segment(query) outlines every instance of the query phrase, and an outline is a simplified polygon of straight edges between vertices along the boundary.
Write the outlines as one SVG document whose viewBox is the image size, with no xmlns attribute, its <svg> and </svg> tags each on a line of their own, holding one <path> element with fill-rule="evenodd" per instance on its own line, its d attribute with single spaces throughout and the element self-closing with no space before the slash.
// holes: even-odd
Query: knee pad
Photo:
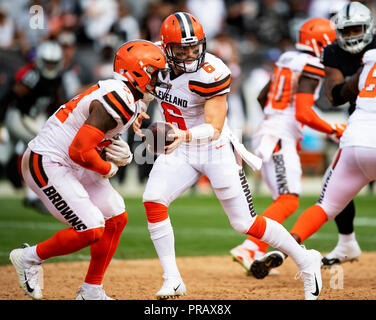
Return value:
<svg viewBox="0 0 376 320">
<path fill-rule="evenodd" d="M 98 241 L 103 235 L 105 227 L 100 227 L 99 228 L 95 228 L 84 231 L 77 232 L 78 236 L 79 236 L 80 240 L 88 245 L 90 245 Z"/>
<path fill-rule="evenodd" d="M 153 223 L 160 222 L 168 218 L 168 210 L 167 206 L 164 205 L 159 203 L 153 202 L 144 202 L 144 205 L 146 212 L 147 219 L 149 223 Z"/>
</svg>

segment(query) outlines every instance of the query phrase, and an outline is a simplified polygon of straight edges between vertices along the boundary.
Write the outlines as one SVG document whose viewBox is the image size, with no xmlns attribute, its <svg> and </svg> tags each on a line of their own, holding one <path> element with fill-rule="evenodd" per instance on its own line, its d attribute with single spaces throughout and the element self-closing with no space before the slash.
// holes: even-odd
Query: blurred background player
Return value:
<svg viewBox="0 0 376 320">
<path fill-rule="evenodd" d="M 0 103 L 4 117 L 5 125 L 9 133 L 11 146 L 13 147 L 12 154 L 9 159 L 7 169 L 7 176 L 14 186 L 19 189 L 23 187 L 23 182 L 19 171 L 21 158 L 29 141 L 34 138 L 41 128 L 46 119 L 55 112 L 55 108 L 63 103 L 62 92 L 63 53 L 59 44 L 52 41 L 47 41 L 40 44 L 36 49 L 35 60 L 20 68 L 17 72 L 14 78 L 13 84 L 8 92 L 2 99 Z M 47 211 L 37 196 L 30 188 L 26 187 L 26 197 L 24 201 L 25 206 L 30 206 L 42 213 L 47 213 Z"/>
<path fill-rule="evenodd" d="M 262 215 L 281 223 L 298 209 L 301 190 L 301 178 L 302 172 L 300 160 L 297 149 L 303 126 L 306 125 L 314 129 L 327 134 L 333 134 L 340 137 L 344 129 L 338 124 L 332 125 L 320 118 L 312 108 L 318 98 L 325 73 L 324 68 L 319 59 L 323 47 L 333 42 L 336 37 L 335 31 L 329 19 L 321 18 L 312 18 L 303 24 L 299 31 L 296 45 L 297 51 L 288 51 L 281 55 L 275 64 L 273 76 L 260 93 L 258 100 L 263 109 L 265 116 L 255 133 L 253 137 L 255 154 L 262 158 L 263 162 L 261 170 L 262 176 L 272 193 L 273 203 L 264 211 Z M 268 274 L 270 269 L 283 262 L 283 254 L 276 251 L 270 254 L 266 254 L 268 244 L 250 236 L 243 243 L 230 251 L 233 259 L 241 264 L 246 271 L 258 278 L 263 278 Z M 273 260 L 273 264 L 268 263 Z"/>
<path fill-rule="evenodd" d="M 347 103 L 351 103 L 348 111 L 350 116 L 355 109 L 355 101 L 349 100 L 349 98 L 340 96 L 340 90 L 344 84 L 346 78 L 356 73 L 361 65 L 361 60 L 365 52 L 370 49 L 376 48 L 376 39 L 374 33 L 374 25 L 372 13 L 366 6 L 358 2 L 348 2 L 333 18 L 333 20 L 337 35 L 337 42 L 328 46 L 323 50 L 323 54 L 321 60 L 325 68 L 325 80 L 324 84 L 327 97 L 334 107 Z M 335 222 L 339 231 L 337 244 L 333 250 L 324 257 L 323 264 L 329 266 L 336 263 L 340 263 L 360 258 L 361 250 L 355 238 L 354 226 L 355 210 L 354 202 L 352 199 L 341 213 L 335 217 Z M 326 175 L 327 176 L 331 170 L 329 166 Z"/>
<path fill-rule="evenodd" d="M 332 162 L 331 170 L 322 189 L 320 197 L 317 203 L 306 210 L 302 213 L 291 230 L 291 233 L 298 243 L 303 242 L 313 234 L 319 230 L 324 223 L 331 220 L 337 216 L 343 209 L 360 191 L 365 186 L 371 181 L 376 180 L 376 138 L 374 134 L 374 130 L 376 123 L 375 102 L 376 94 L 375 85 L 376 49 L 371 49 L 363 54 L 363 59 L 364 67 L 343 84 L 338 93 L 338 97 L 346 100 L 350 98 L 353 100 L 357 95 L 355 109 L 351 115 L 348 122 L 348 126 L 340 141 L 340 147 Z M 344 183 L 344 181 L 351 181 L 351 183 Z"/>
<path fill-rule="evenodd" d="M 159 155 L 151 171 L 143 196 L 150 235 L 162 266 L 164 282 L 161 288 L 156 294 L 157 299 L 175 298 L 186 294 L 186 288 L 176 264 L 174 234 L 168 212 L 168 205 L 194 184 L 202 175 L 206 175 L 232 226 L 238 232 L 254 236 L 292 255 L 302 274 L 306 299 L 317 299 L 321 289 L 321 255 L 315 250 L 306 250 L 298 245 L 280 224 L 270 219 L 256 215 L 249 186 L 243 168 L 238 162 L 237 153 L 249 164 L 251 156 L 233 135 L 226 123 L 227 105 L 226 97 L 230 89 L 231 76 L 230 70 L 219 58 L 206 52 L 206 39 L 202 26 L 193 15 L 183 12 L 177 12 L 165 18 L 161 28 L 161 37 L 162 45 L 172 71 L 166 78 L 171 86 L 167 94 L 165 89 L 161 88 L 157 101 L 164 120 L 169 123 L 174 130 L 174 142 L 168 146 L 165 153 Z M 141 120 L 147 115 L 143 112 L 134 123 L 134 131 L 140 135 Z"/>
<path fill-rule="evenodd" d="M 143 98 L 143 94 L 154 90 L 159 72 L 167 67 L 165 57 L 160 48 L 148 41 L 139 40 L 126 43 L 116 53 L 113 68 L 115 79 L 100 81 L 62 106 L 50 117 L 36 137 L 30 142 L 22 160 L 22 173 L 27 184 L 40 198 L 53 216 L 70 227 L 59 231 L 52 237 L 31 247 L 11 250 L 10 259 L 17 273 L 21 288 L 34 299 L 43 299 L 40 272 L 42 262 L 48 258 L 69 254 L 90 246 L 91 258 L 85 281 L 79 290 L 76 300 L 109 300 L 103 289 L 102 281 L 106 270 L 116 250 L 122 232 L 128 219 L 123 198 L 112 186 L 109 180 L 118 171 L 118 167 L 129 164 L 133 159 L 127 143 L 118 137 L 130 127 L 140 110 L 139 100 Z M 102 160 L 100 154 L 104 149 L 105 155 Z"/>
</svg>

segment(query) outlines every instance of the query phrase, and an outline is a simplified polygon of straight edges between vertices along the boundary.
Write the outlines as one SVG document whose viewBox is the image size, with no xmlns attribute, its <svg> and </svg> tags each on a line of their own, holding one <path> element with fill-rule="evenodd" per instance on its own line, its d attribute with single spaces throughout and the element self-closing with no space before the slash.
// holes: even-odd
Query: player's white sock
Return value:
<svg viewBox="0 0 376 320">
<path fill-rule="evenodd" d="M 275 221 L 265 217 L 266 222 L 267 222 L 265 231 L 263 237 L 259 240 L 266 242 L 271 246 L 275 248 L 280 250 L 292 258 L 299 268 L 302 269 L 306 266 L 307 260 L 306 258 L 307 254 L 305 249 L 301 247 L 286 229 L 282 225 Z"/>
<path fill-rule="evenodd" d="M 174 235 L 171 223 L 169 217 L 161 222 L 153 223 L 148 222 L 148 227 L 150 234 L 151 239 L 153 242 L 156 251 L 160 260 L 164 273 L 164 277 L 181 277 L 176 263 L 175 255 L 174 240 Z"/>
<path fill-rule="evenodd" d="M 34 200 L 39 198 L 37 194 L 31 189 L 28 187 L 26 187 L 26 198 L 30 200 Z"/>
<path fill-rule="evenodd" d="M 44 261 L 42 260 L 41 260 L 37 254 L 36 249 L 36 245 L 26 248 L 25 258 L 25 262 L 29 264 L 35 265 L 40 264 Z"/>
<path fill-rule="evenodd" d="M 356 241 L 355 234 L 355 232 L 350 233 L 352 234 L 338 234 L 338 244 L 341 245 L 345 245 L 349 243 L 354 242 Z"/>
<path fill-rule="evenodd" d="M 259 249 L 258 245 L 253 242 L 253 241 L 246 239 L 242 244 L 243 247 L 249 250 L 256 251 L 260 250 Z"/>
</svg>

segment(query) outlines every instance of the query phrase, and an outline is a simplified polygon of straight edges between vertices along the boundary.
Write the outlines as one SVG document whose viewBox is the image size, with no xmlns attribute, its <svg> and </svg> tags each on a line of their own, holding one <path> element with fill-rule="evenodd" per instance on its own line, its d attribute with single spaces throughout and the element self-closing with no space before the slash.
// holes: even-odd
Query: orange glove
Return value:
<svg viewBox="0 0 376 320">
<path fill-rule="evenodd" d="M 337 124 L 332 124 L 333 132 L 332 134 L 336 134 L 335 135 L 338 139 L 342 137 L 343 132 L 346 130 L 347 126 L 346 124 L 342 123 L 335 123 Z"/>
</svg>

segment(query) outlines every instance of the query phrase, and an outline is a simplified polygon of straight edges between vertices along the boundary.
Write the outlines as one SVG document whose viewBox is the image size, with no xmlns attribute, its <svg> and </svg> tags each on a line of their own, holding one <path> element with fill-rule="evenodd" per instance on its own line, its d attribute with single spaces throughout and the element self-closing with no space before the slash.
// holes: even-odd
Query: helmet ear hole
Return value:
<svg viewBox="0 0 376 320">
<path fill-rule="evenodd" d="M 131 72 L 137 77 L 139 77 L 139 78 L 143 76 L 139 73 L 135 71 Z"/>
</svg>

